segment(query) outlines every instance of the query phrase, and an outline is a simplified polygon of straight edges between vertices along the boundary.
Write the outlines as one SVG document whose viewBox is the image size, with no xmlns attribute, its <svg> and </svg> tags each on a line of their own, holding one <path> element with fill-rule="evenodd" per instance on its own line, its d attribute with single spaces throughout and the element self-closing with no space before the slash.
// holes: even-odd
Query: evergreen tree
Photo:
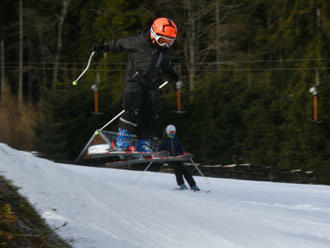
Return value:
<svg viewBox="0 0 330 248">
<path fill-rule="evenodd" d="M 33 100 L 40 105 L 40 121 L 36 124 L 38 149 L 46 156 L 56 159 L 71 160 L 78 154 L 93 132 L 121 110 L 125 54 L 110 54 L 95 56 L 89 70 L 81 80 L 80 85 L 74 88 L 70 84 L 85 67 L 93 42 L 127 37 L 149 29 L 152 20 L 157 17 L 166 16 L 176 21 L 179 31 L 178 38 L 173 49 L 174 63 L 184 84 L 182 91 L 183 109 L 187 111 L 183 116 L 171 113 L 175 108 L 175 90 L 169 87 L 162 90 L 161 127 L 174 122 L 185 143 L 186 150 L 193 152 L 202 163 L 218 163 L 249 162 L 259 165 L 269 165 L 293 169 L 300 168 L 318 171 L 322 183 L 330 183 L 329 153 L 330 121 L 328 72 L 330 51 L 329 43 L 330 33 L 330 2 L 320 0 L 271 1 L 251 0 L 243 1 L 233 0 L 199 1 L 140 0 L 136 1 L 112 0 L 71 0 L 63 27 L 63 46 L 59 62 L 57 82 L 52 81 L 57 43 L 56 38 L 58 23 L 53 21 L 61 12 L 62 1 L 25 1 L 25 61 L 27 65 L 25 75 L 25 89 L 32 89 Z M 7 15 L 17 12 L 17 4 L 11 1 L 1 1 L 4 23 L 1 27 L 7 49 L 5 58 L 17 58 L 17 15 Z M 93 110 L 93 93 L 90 88 L 99 74 L 100 109 L 105 115 L 97 117 L 91 114 Z M 312 87 L 316 88 L 318 95 L 319 122 L 313 122 L 313 95 L 308 91 Z M 14 66 L 7 74 L 10 83 L 15 86 L 17 77 Z M 56 83 L 56 90 L 49 90 L 52 83 Z M 162 129 L 157 135 L 162 135 Z"/>
</svg>

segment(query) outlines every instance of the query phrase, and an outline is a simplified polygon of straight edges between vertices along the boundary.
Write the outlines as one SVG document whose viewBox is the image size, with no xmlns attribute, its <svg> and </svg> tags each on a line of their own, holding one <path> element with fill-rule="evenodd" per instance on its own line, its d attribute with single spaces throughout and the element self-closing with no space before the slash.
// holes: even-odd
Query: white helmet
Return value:
<svg viewBox="0 0 330 248">
<path fill-rule="evenodd" d="M 174 137 L 176 132 L 176 127 L 173 125 L 171 124 L 166 127 L 166 132 L 167 136 L 172 137 Z"/>
</svg>

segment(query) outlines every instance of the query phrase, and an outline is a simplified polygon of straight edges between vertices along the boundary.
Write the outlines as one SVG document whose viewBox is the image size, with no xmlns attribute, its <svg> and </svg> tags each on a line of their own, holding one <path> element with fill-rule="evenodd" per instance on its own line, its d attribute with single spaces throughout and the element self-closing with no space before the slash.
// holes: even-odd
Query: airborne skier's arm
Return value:
<svg viewBox="0 0 330 248">
<path fill-rule="evenodd" d="M 112 40 L 106 43 L 103 41 L 94 43 L 93 46 L 93 50 L 97 52 L 110 52 L 115 53 L 119 52 L 132 51 L 136 51 L 137 44 L 141 41 L 140 40 L 137 36 L 134 36 L 132 37 L 117 39 Z"/>
<path fill-rule="evenodd" d="M 140 41 L 138 37 L 128 37 L 130 38 L 117 39 L 109 41 L 107 45 L 105 46 L 107 47 L 106 51 L 111 52 L 117 52 L 132 51 L 136 51 L 136 49 L 137 45 Z"/>
</svg>

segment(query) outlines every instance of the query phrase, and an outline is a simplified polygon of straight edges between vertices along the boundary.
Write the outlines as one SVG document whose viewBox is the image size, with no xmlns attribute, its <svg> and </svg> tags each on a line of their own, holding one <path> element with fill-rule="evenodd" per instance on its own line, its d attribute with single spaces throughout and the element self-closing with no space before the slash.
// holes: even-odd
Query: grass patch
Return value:
<svg viewBox="0 0 330 248">
<path fill-rule="evenodd" d="M 18 188 L 14 186 L 7 180 L 4 177 L 0 176 L 0 248 L 17 248 L 21 247 L 42 248 L 67 248 L 71 247 L 70 242 L 72 243 L 72 241 L 65 241 L 58 236 L 55 232 L 55 230 L 48 226 L 42 218 L 38 214 L 28 201 L 18 193 Z"/>
</svg>

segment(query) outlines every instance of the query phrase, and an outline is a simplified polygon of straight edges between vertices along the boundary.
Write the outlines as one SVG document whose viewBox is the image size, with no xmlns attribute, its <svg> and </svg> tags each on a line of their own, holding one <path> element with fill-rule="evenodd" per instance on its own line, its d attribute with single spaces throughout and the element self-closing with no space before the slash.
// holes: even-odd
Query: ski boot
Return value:
<svg viewBox="0 0 330 248">
<path fill-rule="evenodd" d="M 200 191 L 199 187 L 196 185 L 194 186 L 192 186 L 191 189 L 193 191 Z"/>
<path fill-rule="evenodd" d="M 132 145 L 130 139 L 130 134 L 128 130 L 121 128 L 119 128 L 117 135 L 116 141 L 115 144 L 115 149 L 118 150 L 122 150 L 124 151 L 129 149 Z"/>
<path fill-rule="evenodd" d="M 180 184 L 182 185 L 179 185 L 178 189 L 181 190 L 188 190 L 188 187 L 184 184 Z"/>
<path fill-rule="evenodd" d="M 151 150 L 150 139 L 139 139 L 137 142 L 136 150 L 140 152 L 151 152 L 149 153 L 153 152 L 152 148 Z"/>
</svg>

